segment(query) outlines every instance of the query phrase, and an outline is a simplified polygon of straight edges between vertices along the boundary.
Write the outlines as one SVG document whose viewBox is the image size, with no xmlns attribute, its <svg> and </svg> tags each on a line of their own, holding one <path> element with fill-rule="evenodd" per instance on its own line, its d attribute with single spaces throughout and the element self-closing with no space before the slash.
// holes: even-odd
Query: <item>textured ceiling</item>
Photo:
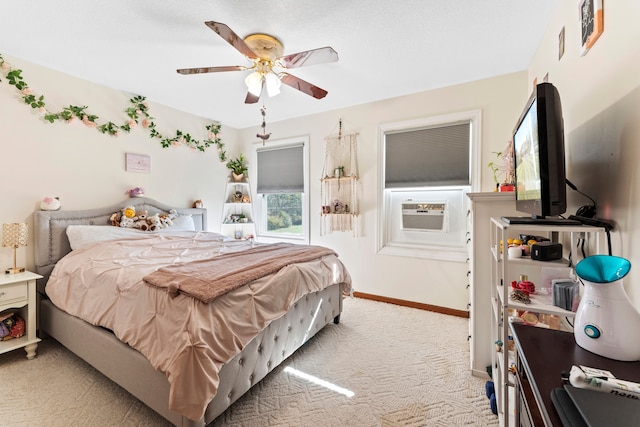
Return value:
<svg viewBox="0 0 640 427">
<path fill-rule="evenodd" d="M 322 0 L 206 0 L 118 0 L 80 1 L 30 0 L 3 2 L 0 17 L 0 52 L 113 88 L 146 97 L 151 101 L 221 122 L 236 129 L 255 126 L 260 117 L 259 107 L 266 105 L 269 122 L 273 122 L 461 83 L 527 69 L 559 0 Z M 329 91 L 324 99 L 318 100 L 286 86 L 278 96 L 269 99 L 265 94 L 258 104 L 244 105 L 246 71 L 183 76 L 175 72 L 177 68 L 250 64 L 243 56 L 205 25 L 204 21 L 218 21 L 226 24 L 241 37 L 254 33 L 268 33 L 281 40 L 286 54 L 327 46 L 333 47 L 339 53 L 339 61 L 289 70 L 292 74 Z M 23 76 L 28 82 L 28 70 L 24 70 Z"/>
</svg>

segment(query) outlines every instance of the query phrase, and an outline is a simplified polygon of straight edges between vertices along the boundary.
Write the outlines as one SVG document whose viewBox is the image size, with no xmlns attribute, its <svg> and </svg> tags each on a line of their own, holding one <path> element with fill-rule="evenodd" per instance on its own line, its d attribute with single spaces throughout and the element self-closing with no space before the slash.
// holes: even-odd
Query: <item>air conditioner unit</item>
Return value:
<svg viewBox="0 0 640 427">
<path fill-rule="evenodd" d="M 447 202 L 419 201 L 408 200 L 402 203 L 402 230 L 441 232 L 448 232 L 448 217 Z"/>
</svg>

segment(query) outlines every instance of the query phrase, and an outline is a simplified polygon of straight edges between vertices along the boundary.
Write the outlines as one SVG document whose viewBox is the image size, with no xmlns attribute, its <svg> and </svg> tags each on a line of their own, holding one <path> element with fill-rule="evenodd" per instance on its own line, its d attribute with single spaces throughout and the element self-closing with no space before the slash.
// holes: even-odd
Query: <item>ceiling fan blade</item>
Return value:
<svg viewBox="0 0 640 427">
<path fill-rule="evenodd" d="M 226 41 L 245 56 L 252 59 L 259 59 L 259 56 L 244 42 L 243 38 L 240 37 L 232 30 L 225 24 L 217 22 L 212 21 L 208 21 L 204 23 L 211 29 L 219 35 Z"/>
<path fill-rule="evenodd" d="M 259 97 L 254 95 L 250 92 L 247 92 L 247 94 L 245 100 L 245 104 L 254 104 L 258 102 L 259 101 Z"/>
<path fill-rule="evenodd" d="M 249 91 L 247 93 L 245 100 L 245 104 L 253 104 L 258 102 L 263 92 L 264 88 L 264 80 L 262 80 L 261 88 L 260 91 L 260 95 L 255 95 Z"/>
<path fill-rule="evenodd" d="M 317 99 L 322 99 L 327 95 L 327 91 L 292 75 L 285 73 L 281 73 L 281 79 L 282 83 L 294 88 Z"/>
<path fill-rule="evenodd" d="M 284 68 L 297 68 L 299 67 L 338 61 L 338 54 L 332 47 L 324 47 L 316 49 L 300 52 L 280 57 L 276 59 L 276 64 Z"/>
<path fill-rule="evenodd" d="M 184 75 L 193 74 L 212 73 L 216 72 L 237 71 L 243 71 L 247 69 L 247 67 L 239 66 L 218 66 L 214 67 L 202 67 L 194 68 L 176 69 L 177 72 Z"/>
</svg>

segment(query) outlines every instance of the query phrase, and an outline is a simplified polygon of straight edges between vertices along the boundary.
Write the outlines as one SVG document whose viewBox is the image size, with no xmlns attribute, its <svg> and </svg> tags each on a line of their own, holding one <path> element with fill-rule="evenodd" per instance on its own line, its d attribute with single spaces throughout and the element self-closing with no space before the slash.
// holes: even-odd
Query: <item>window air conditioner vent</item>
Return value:
<svg viewBox="0 0 640 427">
<path fill-rule="evenodd" d="M 447 232 L 448 218 L 447 202 L 420 202 L 408 200 L 402 203 L 402 226 L 403 230 L 420 231 L 424 231 Z"/>
</svg>

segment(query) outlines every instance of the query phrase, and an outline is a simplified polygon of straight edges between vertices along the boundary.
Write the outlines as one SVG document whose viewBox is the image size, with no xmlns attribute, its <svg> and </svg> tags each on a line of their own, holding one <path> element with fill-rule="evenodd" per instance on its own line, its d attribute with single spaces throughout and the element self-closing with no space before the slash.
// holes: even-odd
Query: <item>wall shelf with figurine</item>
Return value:
<svg viewBox="0 0 640 427">
<path fill-rule="evenodd" d="M 221 233 L 229 237 L 237 239 L 251 239 L 255 237 L 256 232 L 254 220 L 253 207 L 251 199 L 251 190 L 248 178 L 245 176 L 240 182 L 231 179 L 226 183 L 225 198 L 222 211 Z"/>
<path fill-rule="evenodd" d="M 340 120 L 338 134 L 325 138 L 325 161 L 321 180 L 321 233 L 325 234 L 337 231 L 351 231 L 356 237 L 358 228 L 357 220 L 359 215 L 358 206 L 358 173 L 356 151 L 357 153 L 357 133 L 342 135 L 342 121 Z"/>
</svg>

